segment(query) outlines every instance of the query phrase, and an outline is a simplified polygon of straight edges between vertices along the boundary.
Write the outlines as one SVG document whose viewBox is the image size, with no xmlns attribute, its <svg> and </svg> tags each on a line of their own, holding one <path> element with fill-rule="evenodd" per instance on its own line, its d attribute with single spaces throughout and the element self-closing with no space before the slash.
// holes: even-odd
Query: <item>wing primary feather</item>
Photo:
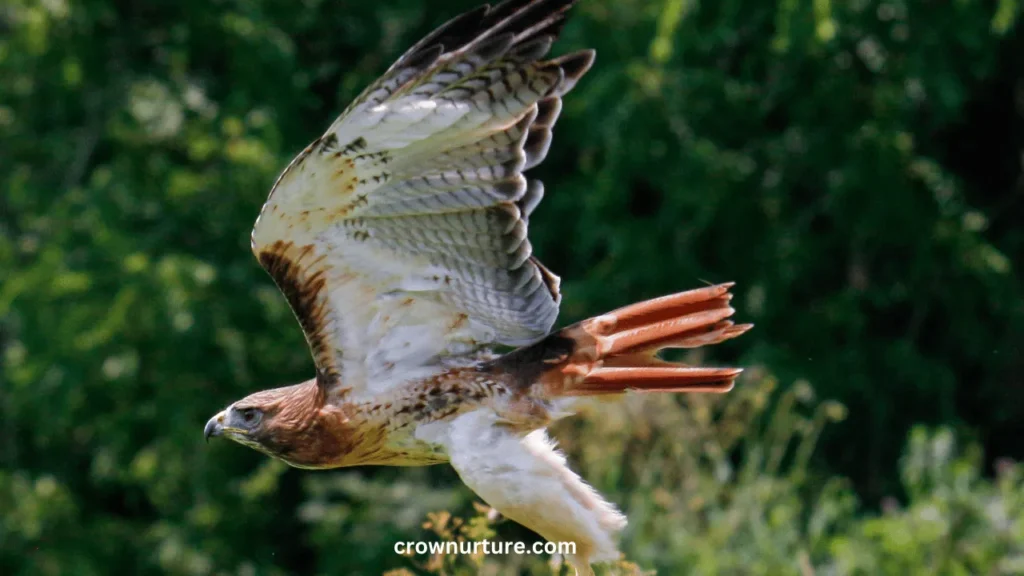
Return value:
<svg viewBox="0 0 1024 576">
<path fill-rule="evenodd" d="M 535 61 L 545 56 L 550 50 L 555 38 L 553 35 L 546 35 L 534 39 L 524 43 L 519 44 L 513 49 L 509 51 L 509 56 L 517 61 L 524 62 L 530 62 Z"/>
<path fill-rule="evenodd" d="M 528 38 L 523 33 L 532 29 L 536 29 L 542 25 L 550 26 L 564 19 L 566 11 L 578 0 L 529 0 L 524 2 L 520 0 L 507 0 L 490 9 L 481 25 L 484 29 L 478 37 L 485 37 L 501 32 L 511 31 L 515 33 L 520 40 Z"/>
<path fill-rule="evenodd" d="M 536 106 L 537 112 L 532 124 L 539 126 L 552 127 L 558 119 L 562 106 L 560 97 L 548 97 L 538 101 Z"/>
<path fill-rule="evenodd" d="M 385 74 L 379 82 L 383 86 L 390 84 L 387 79 L 401 74 L 402 69 L 411 68 L 422 76 L 429 76 L 432 70 L 425 70 L 426 65 L 437 68 L 455 60 L 470 56 L 482 64 L 503 56 L 512 46 L 524 45 L 523 52 L 516 52 L 516 58 L 523 61 L 531 61 L 524 54 L 532 55 L 534 59 L 542 57 L 560 31 L 567 11 L 578 0 L 535 0 L 531 1 L 513 0 L 502 3 L 492 9 L 486 6 L 469 12 L 450 20 L 408 50 Z M 542 36 L 549 36 L 552 40 L 547 40 Z"/>
<path fill-rule="evenodd" d="M 562 96 L 569 92 L 575 86 L 578 81 L 591 67 L 595 59 L 596 53 L 594 50 L 583 50 L 572 53 L 550 60 L 549 63 L 557 66 L 563 71 L 564 75 L 562 83 L 557 88 L 556 92 L 558 96 Z"/>
<path fill-rule="evenodd" d="M 405 61 L 414 54 L 433 44 L 444 46 L 450 50 L 459 48 L 467 42 L 479 29 L 490 9 L 489 5 L 484 5 L 454 17 L 434 30 L 411 47 L 389 68 L 388 72 L 404 65 Z"/>
<path fill-rule="evenodd" d="M 549 150 L 552 138 L 552 132 L 550 127 L 542 126 L 535 126 L 530 129 L 528 136 L 523 146 L 526 158 L 525 162 L 522 166 L 522 170 L 526 170 L 540 164 L 545 158 Z"/>
<path fill-rule="evenodd" d="M 543 198 L 544 194 L 544 188 L 543 184 L 540 180 L 530 179 L 527 183 L 526 191 L 522 197 L 516 202 L 523 219 L 528 221 L 529 217 Z"/>
</svg>

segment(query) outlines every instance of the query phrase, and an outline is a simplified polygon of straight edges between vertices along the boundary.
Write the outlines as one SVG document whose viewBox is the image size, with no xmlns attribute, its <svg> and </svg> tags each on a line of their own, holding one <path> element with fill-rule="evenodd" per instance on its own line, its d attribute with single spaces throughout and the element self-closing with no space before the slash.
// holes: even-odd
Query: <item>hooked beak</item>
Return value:
<svg viewBox="0 0 1024 576">
<path fill-rule="evenodd" d="M 223 422 L 226 414 L 222 411 L 209 420 L 206 424 L 204 430 L 204 436 L 207 442 L 208 442 L 211 436 L 220 436 L 223 432 Z"/>
</svg>

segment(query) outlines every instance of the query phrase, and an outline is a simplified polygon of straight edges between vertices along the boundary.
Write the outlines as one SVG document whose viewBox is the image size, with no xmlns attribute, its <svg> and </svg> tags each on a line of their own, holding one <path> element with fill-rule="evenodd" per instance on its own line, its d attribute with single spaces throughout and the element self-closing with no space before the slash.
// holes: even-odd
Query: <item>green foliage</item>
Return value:
<svg viewBox="0 0 1024 576">
<path fill-rule="evenodd" d="M 988 457 L 1023 457 L 1024 388 L 1019 386 L 1024 325 L 1021 278 L 1022 116 L 1013 99 L 1023 89 L 1021 3 L 908 0 L 802 1 L 582 0 L 555 51 L 595 46 L 598 63 L 567 100 L 548 159 L 535 173 L 546 182 L 547 198 L 531 220 L 531 239 L 539 258 L 563 277 L 563 322 L 708 281 L 737 280 L 737 316 L 758 326 L 740 340 L 712 350 L 717 360 L 758 367 L 794 388 L 773 393 L 769 376 L 754 374 L 725 399 L 638 398 L 561 427 L 556 433 L 584 474 L 625 508 L 632 522 L 624 544 L 627 560 L 662 573 L 1020 573 L 1021 473 L 1015 464 L 988 481 L 978 448 L 954 451 L 946 434 L 914 433 L 899 472 L 900 441 L 916 423 L 943 424 L 961 438 L 983 438 Z M 472 498 L 448 467 L 307 472 L 291 470 L 227 443 L 202 444 L 201 426 L 214 411 L 251 391 L 308 378 L 311 366 L 303 338 L 282 297 L 248 252 L 248 232 L 277 172 L 407 45 L 476 0 L 430 3 L 414 0 L 207 1 L 7 0 L 0 16 L 0 574 L 81 574 L 371 574 L 414 565 L 390 552 L 393 541 L 416 539 L 428 511 L 447 510 L 472 522 Z M 545 572 L 547 558 L 458 559 L 443 570 Z M 510 523 L 497 524 L 499 538 L 533 538 Z M 848 407 L 845 421 L 837 404 L 808 405 L 812 393 Z M 887 495 L 903 503 L 869 513 Z"/>
<path fill-rule="evenodd" d="M 963 574 L 1024 574 L 1024 467 L 1006 461 L 1000 462 L 995 482 L 981 478 L 980 455 L 975 445 L 959 451 L 952 433 L 947 429 L 931 433 L 923 428 L 915 428 L 901 466 L 901 475 L 911 502 L 905 508 L 888 501 L 881 517 L 861 520 L 849 534 L 835 538 L 830 547 L 840 573 L 888 574 L 911 573 Z"/>
<path fill-rule="evenodd" d="M 587 443 L 566 443 L 591 478 L 601 478 L 626 506 L 631 518 L 625 543 L 627 562 L 605 567 L 605 574 L 640 574 L 640 566 L 657 568 L 659 574 L 752 574 L 805 576 L 809 574 L 1024 574 L 1024 467 L 1003 460 L 994 480 L 982 478 L 980 452 L 976 444 L 960 448 L 950 430 L 915 428 L 904 451 L 899 472 L 909 500 L 905 507 L 889 499 L 880 515 L 865 513 L 847 480 L 817 476 L 807 465 L 822 427 L 845 416 L 843 407 L 833 402 L 817 403 L 805 382 L 786 389 L 776 407 L 768 407 L 774 381 L 768 379 L 748 385 L 721 399 L 692 398 L 683 407 L 671 401 L 630 401 L 618 408 L 601 407 L 606 417 L 600 425 L 590 420 L 569 437 L 587 437 Z M 563 574 L 558 557 L 549 562 L 531 556 L 461 556 L 436 554 L 413 560 L 424 573 L 440 575 L 503 574 L 526 570 L 530 575 Z M 444 512 L 432 514 L 420 539 L 431 541 L 478 541 L 503 531 L 501 524 L 493 528 L 495 512 L 480 505 L 467 521 Z"/>
</svg>

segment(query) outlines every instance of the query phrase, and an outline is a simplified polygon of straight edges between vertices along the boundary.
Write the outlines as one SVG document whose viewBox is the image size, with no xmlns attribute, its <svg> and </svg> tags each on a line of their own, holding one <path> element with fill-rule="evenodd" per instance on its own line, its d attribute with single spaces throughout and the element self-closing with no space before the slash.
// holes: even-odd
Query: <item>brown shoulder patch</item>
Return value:
<svg viewBox="0 0 1024 576">
<path fill-rule="evenodd" d="M 318 380 L 325 380 L 322 384 L 326 385 L 338 380 L 339 368 L 336 361 L 339 353 L 331 342 L 332 338 L 326 288 L 328 269 L 324 262 L 324 256 L 317 256 L 313 246 L 298 246 L 290 242 L 278 241 L 258 253 L 259 262 L 269 274 L 285 297 L 301 326 L 311 350 L 317 368 Z"/>
</svg>

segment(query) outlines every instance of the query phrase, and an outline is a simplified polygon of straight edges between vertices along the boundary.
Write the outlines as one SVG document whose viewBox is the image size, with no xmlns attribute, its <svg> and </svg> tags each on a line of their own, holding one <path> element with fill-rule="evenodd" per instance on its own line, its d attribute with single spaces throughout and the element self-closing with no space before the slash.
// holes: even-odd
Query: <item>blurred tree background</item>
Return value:
<svg viewBox="0 0 1024 576">
<path fill-rule="evenodd" d="M 551 153 L 535 173 L 546 181 L 547 197 L 531 223 L 536 254 L 563 278 L 563 324 L 639 299 L 719 281 L 736 280 L 738 318 L 758 325 L 743 338 L 712 350 L 713 360 L 752 367 L 732 394 L 722 398 L 634 398 L 559 426 L 556 433 L 577 469 L 630 514 L 623 545 L 628 560 L 663 574 L 1023 574 L 1024 557 L 1024 445 L 1024 285 L 1024 38 L 1020 0 L 776 0 L 582 0 L 554 52 L 596 47 L 597 65 L 567 99 Z M 401 558 L 391 548 L 398 540 L 498 537 L 530 540 L 534 536 L 509 522 L 493 523 L 448 467 L 302 472 L 225 442 L 203 446 L 201 427 L 215 411 L 250 391 L 309 378 L 312 365 L 296 321 L 248 249 L 250 228 L 278 171 L 409 44 L 476 1 L 248 0 L 4 0 L 0 16 L 0 574 L 206 574 L 557 573 L 559 568 L 538 557 Z"/>
</svg>

